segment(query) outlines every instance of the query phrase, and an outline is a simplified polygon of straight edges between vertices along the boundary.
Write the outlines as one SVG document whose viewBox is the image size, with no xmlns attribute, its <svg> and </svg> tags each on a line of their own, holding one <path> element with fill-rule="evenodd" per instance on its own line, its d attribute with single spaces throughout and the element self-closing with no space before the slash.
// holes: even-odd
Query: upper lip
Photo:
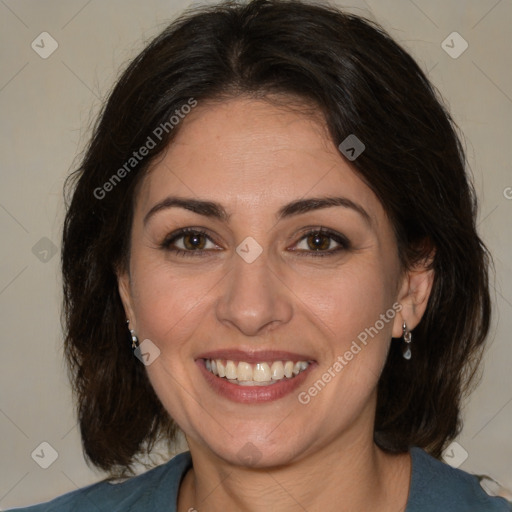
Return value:
<svg viewBox="0 0 512 512">
<path fill-rule="evenodd" d="M 223 349 L 221 350 L 216 350 L 203 353 L 196 357 L 199 359 L 215 359 L 241 361 L 249 363 L 253 363 L 277 361 L 306 361 L 310 362 L 315 360 L 311 356 L 303 354 L 274 350 L 270 350 L 246 351 L 238 349 Z"/>
</svg>

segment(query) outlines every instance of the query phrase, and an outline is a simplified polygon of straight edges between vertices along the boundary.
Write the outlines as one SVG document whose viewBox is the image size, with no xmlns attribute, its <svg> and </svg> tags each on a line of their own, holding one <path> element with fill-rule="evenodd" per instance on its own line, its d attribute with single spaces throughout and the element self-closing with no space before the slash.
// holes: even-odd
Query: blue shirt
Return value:
<svg viewBox="0 0 512 512">
<path fill-rule="evenodd" d="M 25 508 L 11 509 L 20 512 L 155 512 L 176 512 L 178 492 L 181 480 L 192 464 L 190 452 L 185 452 L 176 456 L 166 463 L 121 483 L 115 484 L 103 481 L 66 494 L 49 502 Z M 477 477 L 461 470 L 455 469 L 432 457 L 420 448 L 414 447 L 410 450 L 412 461 L 412 475 L 406 512 L 512 512 L 512 505 L 502 498 L 490 497 L 481 487 Z"/>
</svg>

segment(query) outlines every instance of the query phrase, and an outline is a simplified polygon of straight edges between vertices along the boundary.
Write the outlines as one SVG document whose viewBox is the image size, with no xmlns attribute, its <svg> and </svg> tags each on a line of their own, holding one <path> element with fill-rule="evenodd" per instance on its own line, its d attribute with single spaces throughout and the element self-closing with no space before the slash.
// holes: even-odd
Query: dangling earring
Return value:
<svg viewBox="0 0 512 512">
<path fill-rule="evenodd" d="M 134 350 L 139 346 L 139 342 L 134 330 L 130 329 L 129 328 L 129 320 L 127 320 L 128 328 L 130 332 L 132 343 L 132 350 Z"/>
<path fill-rule="evenodd" d="M 403 339 L 405 343 L 405 345 L 403 348 L 403 355 L 404 359 L 409 360 L 410 360 L 412 355 L 410 347 L 410 344 L 412 340 L 412 335 L 410 331 L 408 330 L 405 322 L 403 322 Z"/>
</svg>

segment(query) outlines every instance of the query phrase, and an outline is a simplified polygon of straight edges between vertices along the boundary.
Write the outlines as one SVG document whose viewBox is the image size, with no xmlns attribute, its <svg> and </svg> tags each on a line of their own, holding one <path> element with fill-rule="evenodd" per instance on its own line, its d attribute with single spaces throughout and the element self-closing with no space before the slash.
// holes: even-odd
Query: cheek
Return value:
<svg viewBox="0 0 512 512">
<path fill-rule="evenodd" d="M 296 279 L 293 288 L 303 304 L 322 322 L 328 335 L 335 340 L 341 348 L 367 329 L 374 325 L 385 312 L 392 306 L 394 298 L 389 278 L 389 272 L 384 269 L 381 262 L 367 261 L 361 261 L 356 264 L 354 260 L 354 264 L 339 267 L 328 274 L 319 274 L 304 280 Z M 379 325 L 385 336 L 391 331 L 391 322 L 387 322 L 383 328 Z"/>
<path fill-rule="evenodd" d="M 210 285 L 210 279 L 202 273 L 181 273 L 167 264 L 141 260 L 141 264 L 136 267 L 134 274 L 135 305 L 139 332 L 143 336 L 150 339 L 159 346 L 161 350 L 166 352 L 179 350 L 181 346 L 180 340 L 190 337 L 192 331 L 196 329 L 204 316 L 204 312 L 208 299 L 208 291 L 212 288 L 214 281 Z"/>
<path fill-rule="evenodd" d="M 315 407 L 331 409 L 332 424 L 337 426 L 339 422 L 354 420 L 368 404 L 376 387 L 385 363 L 391 339 L 392 328 L 395 311 L 392 307 L 394 298 L 383 270 L 379 264 L 373 265 L 366 264 L 359 268 L 345 269 L 333 274 L 332 279 L 316 280 L 315 286 L 304 286 L 300 293 L 304 303 L 311 309 L 317 325 L 322 327 L 325 336 L 323 358 L 317 381 L 302 390 L 301 400 L 315 401 Z"/>
<path fill-rule="evenodd" d="M 212 308 L 208 303 L 208 292 L 213 286 L 204 275 L 181 275 L 168 264 L 156 263 L 146 260 L 134 269 L 134 278 L 136 297 L 136 310 L 138 329 L 143 339 L 150 339 L 160 350 L 159 356 L 146 369 L 151 385 L 173 419 L 180 425 L 189 425 L 191 421 L 187 414 L 190 404 L 190 395 L 195 396 L 200 393 L 195 389 L 196 383 L 190 380 L 190 375 L 195 371 L 194 362 L 190 355 L 197 332 L 202 329 L 207 309 Z"/>
<path fill-rule="evenodd" d="M 389 271 L 381 260 L 368 258 L 366 261 L 352 262 L 333 271 L 330 277 L 302 280 L 302 288 L 297 293 L 312 312 L 311 317 L 322 330 L 325 336 L 322 362 L 319 374 L 321 381 L 330 383 L 324 388 L 322 382 L 314 388 L 303 389 L 308 397 L 317 396 L 319 407 L 321 402 L 327 407 L 333 406 L 333 413 L 337 418 L 340 413 L 338 407 L 342 408 L 346 417 L 360 413 L 374 391 L 385 363 L 390 343 L 395 312 L 392 308 L 394 300 Z M 383 314 L 386 320 L 381 320 Z M 318 386 L 322 391 L 318 392 Z"/>
</svg>

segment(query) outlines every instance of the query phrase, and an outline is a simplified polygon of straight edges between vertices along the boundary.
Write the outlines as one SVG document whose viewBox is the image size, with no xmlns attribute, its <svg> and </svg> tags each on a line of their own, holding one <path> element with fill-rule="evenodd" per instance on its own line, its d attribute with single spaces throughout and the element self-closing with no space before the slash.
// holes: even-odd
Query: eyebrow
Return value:
<svg viewBox="0 0 512 512">
<path fill-rule="evenodd" d="M 300 199 L 291 202 L 281 208 L 277 214 L 277 220 L 281 220 L 287 218 L 312 211 L 336 206 L 350 209 L 356 212 L 372 227 L 372 220 L 369 214 L 362 206 L 347 198 L 343 197 L 317 197 L 315 198 Z M 185 209 L 206 217 L 220 220 L 224 222 L 228 222 L 231 216 L 226 211 L 222 205 L 216 202 L 169 196 L 152 207 L 143 219 L 144 226 L 157 212 L 171 208 L 177 207 Z"/>
</svg>

